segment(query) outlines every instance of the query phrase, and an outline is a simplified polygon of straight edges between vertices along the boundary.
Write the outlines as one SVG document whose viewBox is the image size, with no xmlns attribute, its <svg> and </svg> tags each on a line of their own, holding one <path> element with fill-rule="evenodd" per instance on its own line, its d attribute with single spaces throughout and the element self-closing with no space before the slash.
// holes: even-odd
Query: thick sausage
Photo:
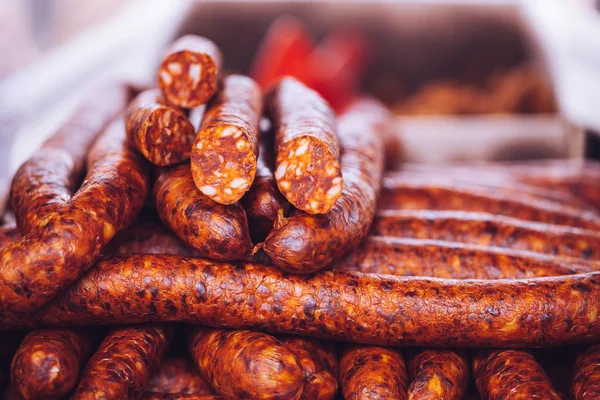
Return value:
<svg viewBox="0 0 600 400">
<path fill-rule="evenodd" d="M 88 158 L 88 174 L 80 189 L 67 203 L 51 214 L 39 225 L 22 238 L 3 250 L 0 256 L 0 314 L 17 313 L 27 313 L 47 302 L 78 278 L 99 256 L 103 247 L 122 229 L 132 222 L 141 209 L 149 187 L 149 172 L 144 161 L 127 147 L 123 120 L 119 118 L 112 123 L 100 136 L 91 149 Z"/>
<path fill-rule="evenodd" d="M 192 147 L 191 170 L 194 181 L 199 190 L 214 201 L 223 204 L 232 204 L 238 201 L 250 188 L 255 177 L 259 150 L 258 142 L 260 116 L 262 109 L 262 95 L 259 87 L 252 79 L 241 75 L 232 75 L 225 78 L 219 91 L 209 104 L 203 117 L 201 125 Z"/>
<path fill-rule="evenodd" d="M 462 351 L 435 349 L 428 349 L 415 352 L 408 360 L 408 369 L 411 383 L 408 389 L 408 400 L 462 400 L 467 390 L 469 375 L 469 368 L 466 354 Z"/>
<path fill-rule="evenodd" d="M 571 394 L 574 400 L 591 400 L 600 398 L 600 342 L 585 349 L 577 358 L 574 367 L 573 376 L 571 386 Z"/>
<path fill-rule="evenodd" d="M 120 328 L 118 328 L 109 333 L 87 364 L 81 374 L 81 378 L 73 396 L 73 400 L 92 399 L 139 399 L 148 383 L 152 373 L 159 365 L 173 335 L 173 327 L 166 325 L 145 325 Z"/>
<path fill-rule="evenodd" d="M 180 163 L 190 158 L 192 144 L 195 136 L 195 129 L 182 109 L 169 104 L 157 88 L 141 92 L 128 106 L 126 112 L 126 129 L 129 142 L 147 159 L 154 164 L 160 166 L 168 166 Z"/>
<path fill-rule="evenodd" d="M 392 399 L 403 400 L 407 398 L 408 377 L 403 356 L 398 350 L 373 346 L 349 346 L 342 351 L 340 362 L 340 383 L 343 396 L 347 400 L 363 400 Z"/>
<path fill-rule="evenodd" d="M 268 236 L 263 245 L 264 250 L 276 265 L 286 271 L 294 273 L 310 273 L 325 267 L 351 249 L 357 246 L 367 234 L 375 214 L 377 198 L 379 192 L 384 161 L 381 134 L 388 117 L 388 112 L 382 105 L 374 101 L 364 100 L 354 104 L 351 108 L 339 121 L 339 130 L 343 150 L 342 165 L 345 182 L 343 193 L 332 210 L 323 215 L 312 215 L 299 211 L 294 212 L 290 218 L 279 221 L 278 225 Z"/>
<path fill-rule="evenodd" d="M 65 204 L 79 187 L 85 171 L 85 162 L 88 151 L 94 140 L 103 129 L 125 106 L 129 98 L 129 88 L 122 84 L 110 84 L 98 89 L 85 101 L 62 127 L 49 139 L 42 146 L 34 155 L 19 168 L 12 181 L 11 192 L 12 207 L 21 233 L 25 234 L 45 221 L 47 216 Z"/>
<path fill-rule="evenodd" d="M 14 387 L 24 399 L 63 399 L 76 385 L 82 366 L 92 349 L 94 338 L 93 332 L 86 330 L 62 329 L 43 329 L 31 332 L 23 340 L 12 360 L 11 371 L 11 381 Z"/>
<path fill-rule="evenodd" d="M 355 250 L 346 257 L 335 264 L 335 268 L 379 274 L 387 274 L 403 276 L 425 276 L 456 279 L 485 279 L 526 278 L 572 274 L 596 271 L 600 271 L 600 263 L 568 258 L 554 257 L 536 253 L 498 248 L 431 240 L 397 238 L 389 237 L 369 237 Z"/>
<path fill-rule="evenodd" d="M 174 231 L 180 239 L 206 257 L 218 260 L 230 260 L 246 258 L 250 253 L 252 247 L 246 214 L 241 204 L 223 205 L 219 204 L 207 197 L 198 190 L 194 184 L 189 165 L 182 165 L 162 170 L 154 186 L 154 197 L 156 208 L 163 222 Z"/>
<path fill-rule="evenodd" d="M 338 387 L 337 377 L 339 368 L 337 357 L 333 345 L 314 339 L 292 336 L 288 336 L 280 339 L 283 344 L 290 350 L 295 357 L 303 372 L 305 381 L 303 393 L 300 399 L 311 400 L 320 400 L 333 399 L 337 393 Z"/>
<path fill-rule="evenodd" d="M 459 185 L 454 182 L 444 180 L 422 179 L 404 177 L 400 179 L 394 178 L 385 179 L 380 204 L 384 209 L 454 210 L 484 212 L 532 221 L 590 229 L 600 230 L 600 216 L 593 212 L 567 206 L 535 196 L 510 190 L 502 191 L 479 186 Z"/>
<path fill-rule="evenodd" d="M 560 400 L 561 398 L 552 385 L 547 375 L 530 353 L 522 350 L 490 350 L 477 351 L 472 362 L 473 376 L 478 390 L 482 398 L 490 400 L 519 399 L 527 400 L 536 398 L 552 400 L 553 399 Z"/>
<path fill-rule="evenodd" d="M 434 211 L 422 210 L 394 211 L 380 211 L 373 224 L 371 233 L 375 235 L 440 240 L 506 248 L 530 251 L 552 255 L 579 258 L 589 260 L 600 260 L 600 234 L 594 231 L 560 226 L 537 223 L 500 216 L 482 213 L 471 213 L 456 211 Z"/>
<path fill-rule="evenodd" d="M 171 44 L 158 70 L 158 85 L 168 102 L 181 107 L 190 108 L 199 106 L 207 102 L 213 95 L 217 88 L 218 78 L 222 65 L 222 54 L 218 47 L 211 40 L 195 35 L 184 35 Z"/>
<path fill-rule="evenodd" d="M 275 175 L 277 186 L 285 198 L 297 208 L 311 214 L 324 214 L 332 208 L 342 193 L 344 183 L 343 172 L 340 166 L 340 146 L 337 135 L 335 115 L 326 102 L 319 94 L 291 77 L 285 77 L 269 91 L 267 102 L 274 125 L 275 149 Z M 372 133 L 366 133 L 367 137 Z"/>
<path fill-rule="evenodd" d="M 239 399 L 243 398 L 260 399 L 301 399 L 304 387 L 304 374 L 293 353 L 281 342 L 272 336 L 263 333 L 243 330 L 232 331 L 197 327 L 192 329 L 189 338 L 189 348 L 193 359 L 202 375 L 223 399 Z"/>
<path fill-rule="evenodd" d="M 200 394 L 176 394 L 154 393 L 147 393 L 143 395 L 142 400 L 221 400 L 222 398 L 216 395 Z"/>
<path fill-rule="evenodd" d="M 196 368 L 190 360 L 186 358 L 174 358 L 166 358 L 154 373 L 148 385 L 145 389 L 146 393 L 181 394 L 203 394 L 205 395 L 214 394 L 214 390 L 210 386 L 201 376 Z"/>
<path fill-rule="evenodd" d="M 69 288 L 54 301 L 27 318 L 0 320 L 1 329 L 15 329 L 28 324 L 49 325 L 73 325 L 159 321 L 175 321 L 234 328 L 250 327 L 274 333 L 286 333 L 380 345 L 407 345 L 429 347 L 500 347 L 565 345 L 571 343 L 591 342 L 600 339 L 600 322 L 597 315 L 600 304 L 600 272 L 558 277 L 517 280 L 453 280 L 430 278 L 401 277 L 335 270 L 307 276 L 285 274 L 272 267 L 247 263 L 221 263 L 195 258 L 161 255 L 132 255 L 115 257 L 101 261 L 81 279 Z"/>
</svg>

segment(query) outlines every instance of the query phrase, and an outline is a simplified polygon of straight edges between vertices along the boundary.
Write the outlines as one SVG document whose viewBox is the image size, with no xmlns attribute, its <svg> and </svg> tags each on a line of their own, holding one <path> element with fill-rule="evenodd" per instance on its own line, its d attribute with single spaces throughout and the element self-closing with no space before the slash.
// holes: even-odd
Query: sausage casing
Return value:
<svg viewBox="0 0 600 400">
<path fill-rule="evenodd" d="M 427 399 L 434 400 L 462 400 L 467 390 L 469 375 L 469 368 L 466 354 L 462 351 L 435 349 L 419 350 L 408 359 L 408 370 L 411 383 L 408 389 L 408 400 L 423 400 Z"/>
<path fill-rule="evenodd" d="M 583 350 L 576 360 L 574 366 L 573 375 L 571 383 L 571 394 L 574 400 L 590 400 L 600 398 L 600 344 L 596 344 Z"/>
</svg>

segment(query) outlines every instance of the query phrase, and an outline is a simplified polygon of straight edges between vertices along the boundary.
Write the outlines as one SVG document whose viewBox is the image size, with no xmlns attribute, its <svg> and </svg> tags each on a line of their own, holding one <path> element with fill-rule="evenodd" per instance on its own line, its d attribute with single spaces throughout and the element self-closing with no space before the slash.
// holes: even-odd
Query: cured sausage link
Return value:
<svg viewBox="0 0 600 400">
<path fill-rule="evenodd" d="M 573 375 L 571 383 L 571 394 L 574 400 L 590 400 L 600 398 L 600 342 L 583 350 L 576 360 L 574 366 Z"/>
<path fill-rule="evenodd" d="M 408 400 L 421 400 L 425 399 L 436 400 L 462 400 L 467 390 L 469 375 L 469 368 L 466 354 L 462 351 L 435 349 L 428 349 L 418 351 L 409 358 L 408 367 L 411 383 L 408 389 Z"/>
</svg>

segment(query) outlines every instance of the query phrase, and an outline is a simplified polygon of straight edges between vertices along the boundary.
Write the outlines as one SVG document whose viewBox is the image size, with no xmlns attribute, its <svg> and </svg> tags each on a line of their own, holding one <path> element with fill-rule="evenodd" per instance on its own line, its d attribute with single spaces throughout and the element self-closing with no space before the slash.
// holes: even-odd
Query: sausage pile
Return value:
<svg viewBox="0 0 600 400">
<path fill-rule="evenodd" d="M 92 94 L 76 113 L 15 175 L 11 189 L 11 213 L 0 230 L 0 380 L 6 399 L 336 399 L 481 399 L 553 398 L 598 399 L 600 392 L 600 166 L 563 161 L 440 168 L 408 164 L 398 171 L 384 171 L 389 111 L 375 99 L 361 97 L 338 116 L 320 94 L 294 78 L 284 76 L 263 88 L 248 76 L 223 74 L 223 57 L 216 44 L 205 38 L 185 35 L 168 49 L 157 73 L 157 88 L 137 91 L 122 83 Z M 539 359 L 551 347 L 564 346 L 573 357 L 561 379 L 572 376 L 566 389 Z M 204 112 L 199 123 L 192 116 Z"/>
</svg>

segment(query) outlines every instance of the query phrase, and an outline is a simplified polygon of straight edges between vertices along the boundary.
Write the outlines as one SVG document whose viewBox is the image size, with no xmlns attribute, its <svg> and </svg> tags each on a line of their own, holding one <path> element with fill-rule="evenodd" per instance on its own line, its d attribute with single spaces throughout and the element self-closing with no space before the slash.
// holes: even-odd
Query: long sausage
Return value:
<svg viewBox="0 0 600 400">
<path fill-rule="evenodd" d="M 164 360 L 158 367 L 154 373 L 145 389 L 145 393 L 162 394 L 191 394 L 214 395 L 215 393 L 208 383 L 201 376 L 190 359 L 178 357 L 172 357 Z"/>
<path fill-rule="evenodd" d="M 292 77 L 284 77 L 267 93 L 267 103 L 274 126 L 275 140 L 275 177 L 279 190 L 288 201 L 297 208 L 311 214 L 322 214 L 332 209 L 340 196 L 344 185 L 343 171 L 340 166 L 340 144 L 337 136 L 335 115 L 325 100 L 317 93 Z"/>
<path fill-rule="evenodd" d="M 180 239 L 206 257 L 217 260 L 226 260 L 245 259 L 250 253 L 252 245 L 245 211 L 240 204 L 222 205 L 212 200 L 200 192 L 194 184 L 189 165 L 182 165 L 173 168 L 162 170 L 154 186 L 154 197 L 156 208 L 163 222 L 174 231 Z"/>
<path fill-rule="evenodd" d="M 518 280 L 453 280 L 430 278 L 398 277 L 334 270 L 308 276 L 287 275 L 269 266 L 246 263 L 220 263 L 194 258 L 160 255 L 132 255 L 115 257 L 101 261 L 81 279 L 51 303 L 28 318 L 0 320 L 2 329 L 15 329 L 29 324 L 48 325 L 74 325 L 155 321 L 175 321 L 234 328 L 250 327 L 274 333 L 286 333 L 380 345 L 405 345 L 429 347 L 501 347 L 566 345 L 570 343 L 591 342 L 600 339 L 600 322 L 597 315 L 600 304 L 600 272 L 559 277 Z"/>
<path fill-rule="evenodd" d="M 194 108 L 207 102 L 216 91 L 219 77 L 222 66 L 222 55 L 220 50 L 213 42 L 206 38 L 194 35 L 184 35 L 170 45 L 159 67 L 157 76 L 159 88 L 170 103 L 185 108 Z"/>
<path fill-rule="evenodd" d="M 571 386 L 571 394 L 574 400 L 591 400 L 600 398 L 600 342 L 583 350 L 577 358 L 575 362 Z"/>
<path fill-rule="evenodd" d="M 252 79 L 241 75 L 232 75 L 225 78 L 219 91 L 209 104 L 203 117 L 201 125 L 192 147 L 191 170 L 195 184 L 204 195 L 221 204 L 232 204 L 238 201 L 250 188 L 255 178 L 259 148 L 259 122 L 262 109 L 262 95 L 259 87 Z"/>
<path fill-rule="evenodd" d="M 113 238 L 116 233 L 131 223 L 142 207 L 149 185 L 149 172 L 143 160 L 129 149 L 126 144 L 123 119 L 117 119 L 101 134 L 88 155 L 88 174 L 80 189 L 66 204 L 48 216 L 42 224 L 2 251 L 0 255 L 0 314 L 17 313 L 27 313 L 46 303 L 79 277 L 99 256 L 103 247 Z"/>
<path fill-rule="evenodd" d="M 440 211 L 414 210 L 400 211 L 392 210 L 379 212 L 373 223 L 371 233 L 375 235 L 440 240 L 506 248 L 530 251 L 552 255 L 579 258 L 589 260 L 600 260 L 600 234 L 594 231 L 568 227 L 537 223 L 484 213 L 472 213 L 456 211 Z"/>
<path fill-rule="evenodd" d="M 266 239 L 263 245 L 264 250 L 276 265 L 286 271 L 294 273 L 309 273 L 317 271 L 325 267 L 359 244 L 367 234 L 374 217 L 384 164 L 381 132 L 384 128 L 388 117 L 388 112 L 381 104 L 373 100 L 364 100 L 354 104 L 340 120 L 338 126 L 343 149 L 342 164 L 345 183 L 342 195 L 328 213 L 321 215 L 312 215 L 299 211 L 294 212 L 289 218 L 280 221 Z"/>
<path fill-rule="evenodd" d="M 411 383 L 408 389 L 408 400 L 462 400 L 467 390 L 469 375 L 469 368 L 466 354 L 459 350 L 427 349 L 418 351 L 408 358 L 408 370 Z"/>
</svg>

